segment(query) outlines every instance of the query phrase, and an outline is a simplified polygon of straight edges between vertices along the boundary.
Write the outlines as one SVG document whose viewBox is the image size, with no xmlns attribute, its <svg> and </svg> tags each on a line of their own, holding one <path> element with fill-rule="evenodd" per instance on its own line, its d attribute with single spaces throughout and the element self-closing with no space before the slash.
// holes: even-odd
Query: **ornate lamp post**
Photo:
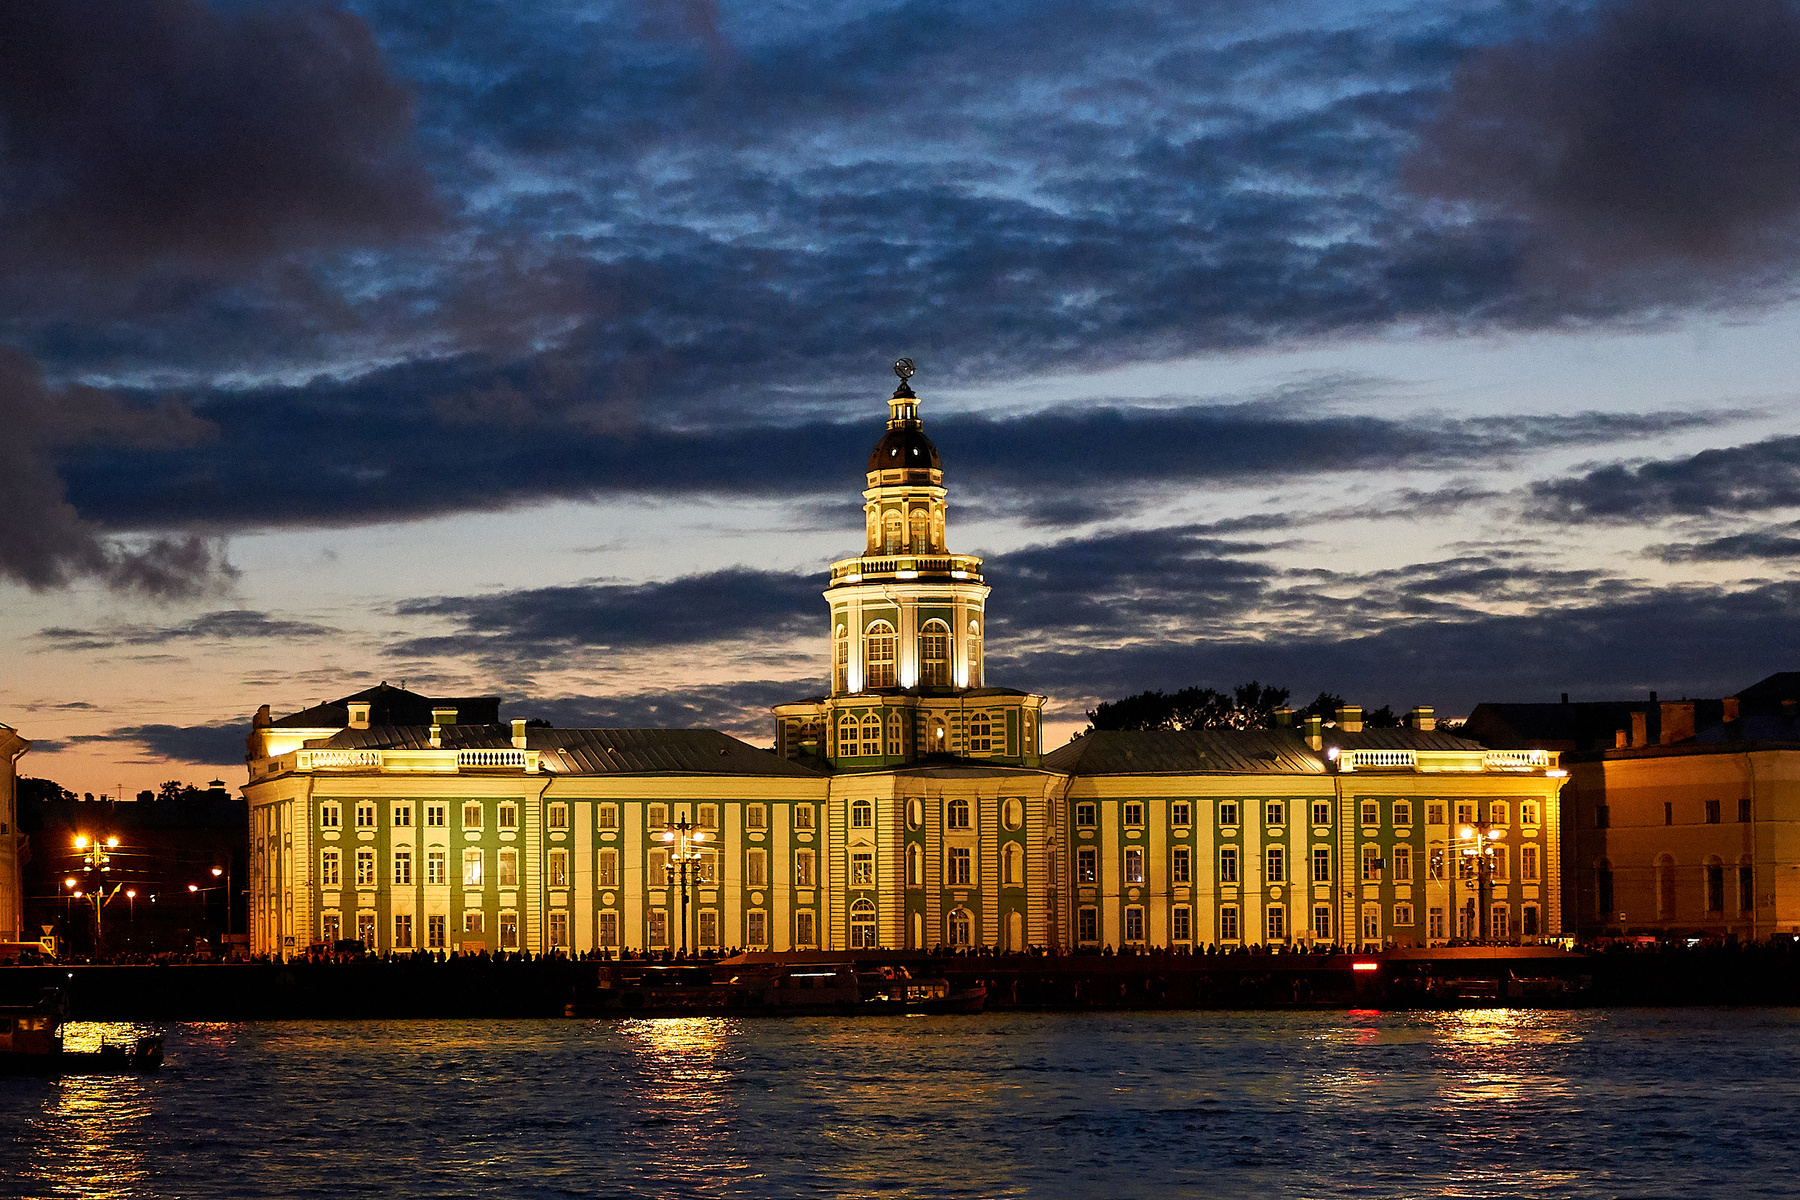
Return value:
<svg viewBox="0 0 1800 1200">
<path fill-rule="evenodd" d="M 679 882 L 680 893 L 681 953 L 685 956 L 688 950 L 688 922 L 690 871 L 696 869 L 701 857 L 699 846 L 709 838 L 704 829 L 697 828 L 684 818 L 675 822 L 660 835 L 660 840 L 671 845 L 668 870 L 671 884 Z"/>
<path fill-rule="evenodd" d="M 1458 827 L 1458 837 L 1451 842 L 1451 847 L 1459 860 L 1472 860 L 1477 892 L 1477 925 L 1480 940 L 1486 942 L 1491 936 L 1491 900 L 1493 884 L 1495 849 L 1493 842 L 1503 836 L 1503 831 L 1491 828 L 1489 821 L 1484 818 Z M 1455 910 L 1454 896 L 1455 880 L 1460 871 L 1452 873 L 1450 884 L 1453 914 Z"/>
<path fill-rule="evenodd" d="M 74 845 L 89 878 L 89 887 L 73 891 L 75 898 L 89 898 L 94 908 L 94 950 L 97 956 L 102 950 L 102 911 L 105 904 L 118 894 L 120 888 L 116 886 L 110 896 L 106 890 L 106 873 L 111 871 L 109 851 L 117 847 L 120 842 L 116 836 L 90 838 L 83 833 L 74 838 Z M 71 888 L 73 883 L 65 881 Z"/>
</svg>

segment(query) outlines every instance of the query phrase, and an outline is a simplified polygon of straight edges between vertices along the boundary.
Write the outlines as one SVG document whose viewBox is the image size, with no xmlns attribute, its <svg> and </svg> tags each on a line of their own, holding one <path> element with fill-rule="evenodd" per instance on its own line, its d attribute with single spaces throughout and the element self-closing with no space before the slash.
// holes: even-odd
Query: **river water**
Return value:
<svg viewBox="0 0 1800 1200">
<path fill-rule="evenodd" d="M 1122 1198 L 1185 1196 L 1794 1196 L 1800 1101 L 1800 1009 L 1436 1013 L 1183 1013 L 831 1019 L 270 1023 L 170 1026 L 164 1070 L 152 1077 L 0 1078 L 0 1196 L 115 1197 L 1025 1196 Z M 70 1025 L 69 1047 L 128 1027 Z"/>
</svg>

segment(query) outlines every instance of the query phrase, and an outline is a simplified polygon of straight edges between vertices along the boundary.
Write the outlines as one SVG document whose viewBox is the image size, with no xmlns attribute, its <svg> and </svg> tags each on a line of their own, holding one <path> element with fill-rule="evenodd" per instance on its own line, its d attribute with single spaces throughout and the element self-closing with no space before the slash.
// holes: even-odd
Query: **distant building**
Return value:
<svg viewBox="0 0 1800 1200">
<path fill-rule="evenodd" d="M 21 940 L 24 920 L 21 868 L 25 840 L 19 828 L 17 806 L 17 760 L 31 748 L 31 744 L 10 727 L 0 724 L 0 941 Z"/>
<path fill-rule="evenodd" d="M 1565 881 L 1570 931 L 1585 938 L 1624 934 L 1758 938 L 1800 931 L 1800 672 L 1783 672 L 1721 699 L 1632 702 L 1480 705 L 1462 731 L 1496 748 L 1558 749 L 1571 775 L 1563 796 Z"/>
<path fill-rule="evenodd" d="M 502 725 L 493 697 L 436 700 L 385 685 L 278 719 L 264 706 L 248 739 L 252 950 L 290 954 L 312 943 L 355 937 L 376 950 L 565 951 L 690 948 L 1172 947 L 1426 944 L 1487 933 L 1504 942 L 1555 936 L 1562 930 L 1558 753 L 1540 749 L 1492 750 L 1437 729 L 1429 709 L 1415 710 L 1406 729 L 1364 730 L 1359 709 L 1347 707 L 1335 728 L 1287 723 L 1275 729 L 1091 734 L 1046 755 L 1040 742 L 1043 695 L 989 684 L 984 658 L 989 590 L 979 558 L 948 550 L 944 471 L 904 377 L 866 470 L 864 552 L 831 565 L 829 694 L 777 706 L 773 753 L 710 730 L 554 729 L 517 720 Z M 703 832 L 686 924 L 670 873 L 671 838 L 682 821 Z M 1489 850 L 1490 874 L 1461 852 L 1478 840 Z"/>
</svg>

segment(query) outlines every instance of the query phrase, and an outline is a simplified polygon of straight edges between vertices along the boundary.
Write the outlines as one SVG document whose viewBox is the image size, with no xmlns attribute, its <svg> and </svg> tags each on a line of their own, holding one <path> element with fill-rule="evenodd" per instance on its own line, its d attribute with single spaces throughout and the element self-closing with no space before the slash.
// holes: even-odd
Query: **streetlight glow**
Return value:
<svg viewBox="0 0 1800 1200">
<path fill-rule="evenodd" d="M 65 878 L 65 886 L 72 889 L 76 886 L 77 881 L 74 877 Z"/>
<path fill-rule="evenodd" d="M 78 835 L 74 840 L 74 846 L 78 849 L 84 849 L 88 846 L 89 840 L 85 835 Z"/>
<path fill-rule="evenodd" d="M 211 868 L 211 874 L 216 878 L 223 874 L 222 868 L 216 867 L 217 866 Z"/>
<path fill-rule="evenodd" d="M 194 893 L 199 890 L 197 885 L 191 883 L 187 886 L 190 893 Z"/>
<path fill-rule="evenodd" d="M 106 841 L 106 845 L 110 848 L 116 848 L 119 843 L 119 839 L 115 836 L 109 836 Z"/>
</svg>

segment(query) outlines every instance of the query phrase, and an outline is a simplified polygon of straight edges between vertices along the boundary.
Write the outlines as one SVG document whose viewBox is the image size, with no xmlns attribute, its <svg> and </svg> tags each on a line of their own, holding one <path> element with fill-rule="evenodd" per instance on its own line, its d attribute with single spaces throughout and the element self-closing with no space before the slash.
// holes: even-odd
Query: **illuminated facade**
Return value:
<svg viewBox="0 0 1800 1200">
<path fill-rule="evenodd" d="M 261 711 L 250 738 L 251 932 L 256 953 L 290 953 L 312 943 L 351 937 L 383 950 L 594 950 L 692 948 L 1130 947 L 1283 944 L 1413 945 L 1488 932 L 1503 942 L 1555 935 L 1562 930 L 1555 753 L 1490 751 L 1436 729 L 1424 709 L 1402 730 L 1364 730 L 1353 709 L 1337 727 L 1091 734 L 1046 755 L 1040 744 L 1043 696 L 989 684 L 984 663 L 989 588 L 978 557 L 949 552 L 944 468 L 923 427 L 905 361 L 885 432 L 868 461 L 862 554 L 833 563 L 824 596 L 829 614 L 829 694 L 776 707 L 773 753 L 709 730 L 561 730 L 500 720 L 493 697 L 437 701 L 385 686 L 278 720 Z M 685 925 L 664 838 L 683 821 L 705 833 Z M 1492 866 L 1478 875 L 1463 850 L 1478 837 Z"/>
<path fill-rule="evenodd" d="M 17 759 L 31 748 L 31 744 L 8 726 L 0 725 L 0 942 L 16 940 L 22 938 L 23 918 L 23 893 L 21 873 L 21 856 L 25 840 L 18 827 L 17 810 Z"/>
</svg>

